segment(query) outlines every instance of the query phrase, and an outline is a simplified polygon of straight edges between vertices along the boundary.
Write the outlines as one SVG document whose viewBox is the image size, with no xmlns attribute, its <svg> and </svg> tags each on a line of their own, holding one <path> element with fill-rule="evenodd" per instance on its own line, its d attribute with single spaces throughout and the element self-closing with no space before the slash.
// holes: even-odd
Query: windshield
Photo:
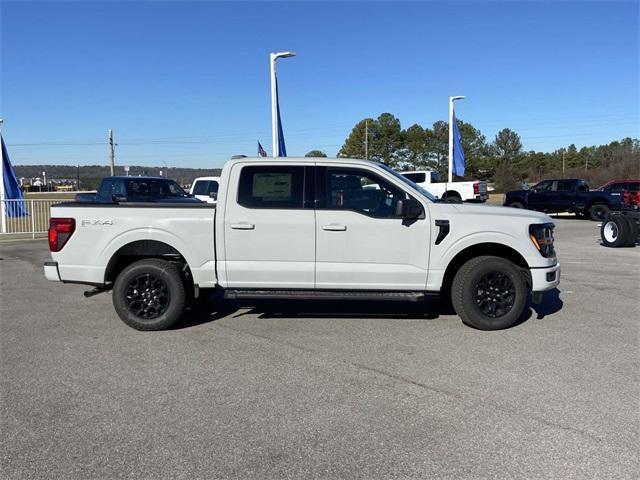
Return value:
<svg viewBox="0 0 640 480">
<path fill-rule="evenodd" d="M 128 181 L 128 192 L 130 197 L 162 197 L 185 197 L 189 195 L 173 180 L 155 179 L 137 179 Z"/>
<path fill-rule="evenodd" d="M 404 176 L 383 164 L 379 164 L 384 170 L 393 175 L 393 176 L 409 186 L 421 194 L 429 200 L 435 202 L 437 198 L 423 188 Z"/>
</svg>

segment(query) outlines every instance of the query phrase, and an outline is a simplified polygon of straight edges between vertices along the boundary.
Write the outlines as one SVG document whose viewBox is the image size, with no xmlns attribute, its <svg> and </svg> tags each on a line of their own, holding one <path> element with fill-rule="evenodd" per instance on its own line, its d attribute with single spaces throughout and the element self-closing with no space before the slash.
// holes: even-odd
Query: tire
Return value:
<svg viewBox="0 0 640 480">
<path fill-rule="evenodd" d="M 606 205 L 602 204 L 596 204 L 589 207 L 589 212 L 591 219 L 597 221 L 605 219 L 609 213 L 609 209 Z"/>
<path fill-rule="evenodd" d="M 635 247 L 636 242 L 638 237 L 638 224 L 631 218 L 625 215 L 620 215 L 627 223 L 627 233 L 625 239 L 625 247 Z"/>
<path fill-rule="evenodd" d="M 185 286 L 178 268 L 175 264 L 163 260 L 151 258 L 135 262 L 126 267 L 117 277 L 114 283 L 113 294 L 113 303 L 116 311 L 124 323 L 137 330 L 148 331 L 164 330 L 174 325 L 182 314 L 185 307 Z"/>
<path fill-rule="evenodd" d="M 601 236 L 602 244 L 607 247 L 616 248 L 623 247 L 627 242 L 627 237 L 629 233 L 629 226 L 626 219 L 619 215 L 611 215 L 601 224 Z"/>
<path fill-rule="evenodd" d="M 512 208 L 524 209 L 524 205 L 520 202 L 513 202 L 508 205 L 508 206 Z"/>
<path fill-rule="evenodd" d="M 452 302 L 455 310 L 465 324 L 481 330 L 497 330 L 509 327 L 519 319 L 527 305 L 528 291 L 525 280 L 520 268 L 504 258 L 492 256 L 482 256 L 471 259 L 458 270 L 452 285 Z M 506 289 L 507 294 L 491 291 L 492 288 Z"/>
</svg>

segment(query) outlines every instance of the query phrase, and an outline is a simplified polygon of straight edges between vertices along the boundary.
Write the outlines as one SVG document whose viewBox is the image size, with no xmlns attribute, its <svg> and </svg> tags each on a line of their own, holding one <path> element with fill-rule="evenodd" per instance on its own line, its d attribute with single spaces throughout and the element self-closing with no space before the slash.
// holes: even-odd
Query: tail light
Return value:
<svg viewBox="0 0 640 480">
<path fill-rule="evenodd" d="M 57 252 L 61 250 L 74 232 L 75 230 L 75 218 L 54 218 L 56 217 L 50 219 L 48 234 L 49 247 L 51 252 Z"/>
<path fill-rule="evenodd" d="M 473 191 L 474 195 L 478 195 L 479 193 L 479 182 L 474 182 L 473 185 Z"/>
</svg>

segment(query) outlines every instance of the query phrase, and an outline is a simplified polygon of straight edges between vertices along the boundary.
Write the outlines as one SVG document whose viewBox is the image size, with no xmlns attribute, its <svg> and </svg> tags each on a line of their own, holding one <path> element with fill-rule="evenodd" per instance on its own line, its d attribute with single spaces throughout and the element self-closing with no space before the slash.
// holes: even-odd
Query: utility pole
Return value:
<svg viewBox="0 0 640 480">
<path fill-rule="evenodd" d="M 366 119 L 365 122 L 365 160 L 368 160 L 368 119 Z"/>
<path fill-rule="evenodd" d="M 563 174 L 565 171 L 565 152 L 563 148 L 562 153 L 562 168 Z"/>
<path fill-rule="evenodd" d="M 80 166 L 78 162 L 77 167 L 77 183 L 76 187 L 77 191 L 80 191 Z"/>
<path fill-rule="evenodd" d="M 113 134 L 112 129 L 109 129 L 108 134 L 109 132 L 109 136 L 110 158 L 110 175 L 113 176 L 115 175 L 115 156 L 114 149 Z"/>
</svg>

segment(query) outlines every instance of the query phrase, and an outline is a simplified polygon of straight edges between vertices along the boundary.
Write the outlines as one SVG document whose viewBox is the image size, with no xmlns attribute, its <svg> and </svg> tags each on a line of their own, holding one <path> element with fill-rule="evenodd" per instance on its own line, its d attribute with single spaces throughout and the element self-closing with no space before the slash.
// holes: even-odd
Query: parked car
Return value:
<svg viewBox="0 0 640 480">
<path fill-rule="evenodd" d="M 612 180 L 597 189 L 598 191 L 611 192 L 621 192 L 623 196 L 623 203 L 627 205 L 640 205 L 640 179 L 619 179 L 617 180 Z"/>
<path fill-rule="evenodd" d="M 200 200 L 209 203 L 216 203 L 220 181 L 220 177 L 197 177 L 194 181 L 191 187 L 190 192 L 191 195 Z"/>
<path fill-rule="evenodd" d="M 581 179 L 558 179 L 556 180 L 544 180 L 528 190 L 509 191 L 505 194 L 504 205 L 510 207 L 531 209 L 548 213 L 571 212 L 582 218 L 590 218 L 596 220 L 603 220 L 611 209 L 621 208 L 623 195 L 619 192 L 597 191 L 590 191 L 587 182 Z"/>
<path fill-rule="evenodd" d="M 487 182 L 481 181 L 440 182 L 438 173 L 433 171 L 412 171 L 400 173 L 435 196 L 446 201 L 461 202 L 467 201 L 478 202 L 485 202 L 488 198 Z"/>
<path fill-rule="evenodd" d="M 232 159 L 223 167 L 217 205 L 202 203 L 176 208 L 166 204 L 86 205 L 71 202 L 52 206 L 48 239 L 52 258 L 43 268 L 49 280 L 90 284 L 96 288 L 89 295 L 112 288 L 115 311 L 125 323 L 139 330 L 167 329 L 180 318 L 188 301 L 205 289 L 220 289 L 225 297 L 246 301 L 259 298 L 340 300 L 420 300 L 429 294 L 440 293 L 446 303 L 450 300 L 462 321 L 476 328 L 488 330 L 506 328 L 518 320 L 526 308 L 530 291 L 535 302 L 541 301 L 542 293 L 559 285 L 560 270 L 553 244 L 553 221 L 545 214 L 497 207 L 439 202 L 413 182 L 382 164 L 359 159 L 291 158 Z"/>
<path fill-rule="evenodd" d="M 114 176 L 104 178 L 96 194 L 77 194 L 75 199 L 77 202 L 102 203 L 141 202 L 166 203 L 201 203 L 201 201 L 191 196 L 186 192 L 173 180 L 157 177 L 138 177 Z"/>
</svg>

